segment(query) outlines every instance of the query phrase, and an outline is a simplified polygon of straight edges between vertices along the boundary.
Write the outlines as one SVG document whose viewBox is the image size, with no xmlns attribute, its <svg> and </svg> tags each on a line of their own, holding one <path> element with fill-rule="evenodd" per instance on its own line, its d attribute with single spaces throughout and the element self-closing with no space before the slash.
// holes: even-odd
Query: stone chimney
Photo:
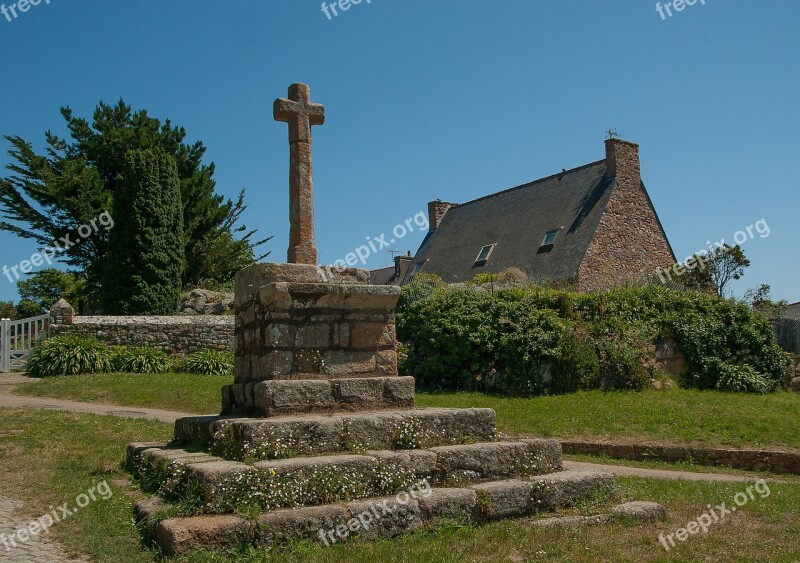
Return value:
<svg viewBox="0 0 800 563">
<path fill-rule="evenodd" d="M 456 204 L 445 202 L 439 200 L 428 203 L 429 223 L 429 230 L 437 230 L 441 222 L 448 210 L 456 205 Z"/>
<path fill-rule="evenodd" d="M 626 183 L 631 182 L 634 186 L 638 188 L 641 182 L 639 153 L 639 145 L 619 139 L 609 139 L 605 141 L 607 169 L 607 176 L 610 178 L 617 178 L 618 183 Z"/>
<path fill-rule="evenodd" d="M 413 256 L 411 255 L 411 251 L 408 251 L 406 256 L 397 256 L 394 258 L 395 266 L 395 271 L 394 280 L 399 281 L 403 279 L 409 270 L 411 265 L 413 261 Z"/>
</svg>

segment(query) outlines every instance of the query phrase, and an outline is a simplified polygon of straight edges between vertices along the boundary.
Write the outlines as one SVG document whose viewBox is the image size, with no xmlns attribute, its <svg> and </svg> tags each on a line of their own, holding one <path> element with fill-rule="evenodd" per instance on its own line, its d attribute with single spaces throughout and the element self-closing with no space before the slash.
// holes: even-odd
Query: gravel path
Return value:
<svg viewBox="0 0 800 563">
<path fill-rule="evenodd" d="M 68 559 L 57 545 L 48 541 L 48 534 L 40 533 L 23 542 L 15 535 L 18 530 L 26 528 L 31 520 L 20 516 L 19 511 L 23 505 L 19 502 L 0 496 L 0 561 L 38 563 L 42 562 L 63 563 L 77 562 L 81 560 Z"/>
</svg>

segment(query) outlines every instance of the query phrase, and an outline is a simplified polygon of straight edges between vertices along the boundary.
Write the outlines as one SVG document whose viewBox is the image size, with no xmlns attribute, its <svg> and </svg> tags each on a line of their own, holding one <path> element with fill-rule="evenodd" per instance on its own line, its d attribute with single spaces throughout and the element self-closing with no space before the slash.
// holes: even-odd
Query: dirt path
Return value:
<svg viewBox="0 0 800 563">
<path fill-rule="evenodd" d="M 116 416 L 127 418 L 152 419 L 172 424 L 178 418 L 193 415 L 191 414 L 155 409 L 135 407 L 130 407 L 73 401 L 51 398 L 18 396 L 12 394 L 13 388 L 22 383 L 31 382 L 30 378 L 17 374 L 0 374 L 0 407 L 36 410 L 61 410 L 80 413 Z"/>
</svg>

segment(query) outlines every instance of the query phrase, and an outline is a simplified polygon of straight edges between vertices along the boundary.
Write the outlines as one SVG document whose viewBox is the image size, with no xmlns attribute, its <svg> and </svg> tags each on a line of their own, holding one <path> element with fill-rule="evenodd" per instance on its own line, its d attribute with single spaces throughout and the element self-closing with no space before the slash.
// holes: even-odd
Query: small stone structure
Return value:
<svg viewBox="0 0 800 563">
<path fill-rule="evenodd" d="M 663 446 L 643 444 L 618 444 L 598 442 L 568 441 L 561 441 L 564 453 L 591 455 L 638 461 L 663 461 L 671 463 L 690 461 L 698 464 L 712 466 L 724 466 L 751 471 L 767 471 L 780 474 L 793 474 L 800 475 L 800 453 L 795 451 L 761 450 L 725 448 L 710 448 L 675 446 Z"/>
<path fill-rule="evenodd" d="M 413 408 L 414 381 L 412 377 L 398 377 L 395 343 L 395 322 L 394 309 L 401 290 L 393 286 L 369 286 L 367 273 L 362 270 L 335 270 L 300 264 L 255 264 L 236 274 L 236 336 L 235 383 L 223 389 L 223 414 L 242 414 L 258 416 L 323 413 L 342 411 Z M 296 397 L 296 402 L 287 402 L 288 397 Z"/>
<path fill-rule="evenodd" d="M 614 478 L 609 473 L 562 471 L 562 449 L 556 440 L 496 441 L 495 414 L 491 409 L 414 409 L 414 379 L 398 376 L 395 342 L 394 307 L 401 291 L 395 286 L 371 286 L 367 270 L 330 270 L 308 263 L 314 253 L 313 230 L 306 223 L 312 215 L 310 193 L 310 112 L 321 124 L 322 108 L 309 106 L 308 86 L 293 85 L 289 95 L 299 106 L 276 100 L 276 118 L 290 121 L 292 224 L 290 264 L 255 264 L 236 274 L 236 344 L 235 383 L 222 389 L 222 415 L 178 419 L 172 444 L 129 444 L 128 465 L 144 484 L 162 483 L 158 490 L 166 498 L 141 501 L 136 506 L 136 519 L 166 554 L 178 554 L 200 548 L 222 550 L 245 544 L 268 546 L 300 538 L 326 543 L 345 540 L 358 516 L 378 505 L 392 509 L 374 517 L 360 535 L 367 538 L 398 535 L 444 518 L 474 524 L 572 506 L 584 498 L 614 490 Z M 169 517 L 170 501 L 179 499 L 198 505 L 200 514 L 186 517 Z M 259 517 L 246 519 L 236 514 L 245 506 L 263 511 Z"/>
<path fill-rule="evenodd" d="M 76 316 L 73 308 L 63 299 L 52 306 L 50 313 L 52 321 L 49 327 L 49 336 L 74 335 L 95 338 L 111 346 L 152 347 L 160 349 L 168 353 L 191 353 L 203 350 L 232 351 L 234 347 L 234 316 Z"/>
</svg>

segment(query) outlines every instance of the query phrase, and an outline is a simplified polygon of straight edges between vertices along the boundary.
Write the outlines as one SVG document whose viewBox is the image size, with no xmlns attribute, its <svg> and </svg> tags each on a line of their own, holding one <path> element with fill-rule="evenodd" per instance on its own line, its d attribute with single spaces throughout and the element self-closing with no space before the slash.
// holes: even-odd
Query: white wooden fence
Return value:
<svg viewBox="0 0 800 563">
<path fill-rule="evenodd" d="M 46 337 L 51 315 L 46 314 L 41 316 L 13 321 L 6 319 L 0 320 L 0 372 L 9 372 L 24 369 L 27 357 L 38 341 Z"/>
</svg>

